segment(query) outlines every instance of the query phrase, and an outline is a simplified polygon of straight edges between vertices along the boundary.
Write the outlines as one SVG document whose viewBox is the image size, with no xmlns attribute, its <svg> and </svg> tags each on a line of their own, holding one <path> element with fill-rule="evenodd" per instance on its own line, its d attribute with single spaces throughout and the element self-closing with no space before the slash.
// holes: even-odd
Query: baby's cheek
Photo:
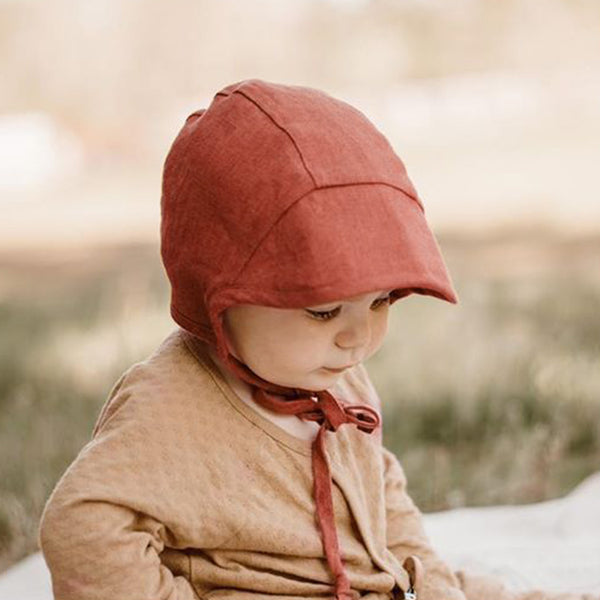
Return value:
<svg viewBox="0 0 600 600">
<path fill-rule="evenodd" d="M 388 325 L 388 310 L 384 310 L 379 314 L 378 314 L 373 325 L 372 333 L 371 346 L 371 351 L 375 352 L 382 343 L 387 333 Z"/>
</svg>

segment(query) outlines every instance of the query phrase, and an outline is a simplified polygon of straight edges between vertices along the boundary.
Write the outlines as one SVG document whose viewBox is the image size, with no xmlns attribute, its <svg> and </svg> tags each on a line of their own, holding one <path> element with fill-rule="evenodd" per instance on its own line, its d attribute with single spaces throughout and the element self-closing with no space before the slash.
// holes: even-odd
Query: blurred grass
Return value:
<svg viewBox="0 0 600 600">
<path fill-rule="evenodd" d="M 367 363 L 384 406 L 384 443 L 399 456 L 408 476 L 409 491 L 424 511 L 441 510 L 458 506 L 534 502 L 564 495 L 590 473 L 600 468 L 600 304 L 600 239 L 564 239 L 527 232 L 487 241 L 446 240 L 442 245 L 459 294 L 460 304 L 454 307 L 412 295 L 391 313 L 390 332 L 383 349 Z"/>
<path fill-rule="evenodd" d="M 384 405 L 384 443 L 399 456 L 408 476 L 409 492 L 424 512 L 458 506 L 533 502 L 563 495 L 600 466 L 600 323 L 600 237 L 569 239 L 524 231 L 495 238 L 470 238 L 437 234 L 461 302 L 456 307 L 429 297 L 413 295 L 393 305 L 389 331 L 384 347 L 366 364 Z M 0 256 L 0 453 L 0 572 L 36 550 L 37 527 L 45 501 L 64 471 L 90 437 L 97 415 L 116 378 L 130 365 L 146 357 L 175 326 L 168 313 L 169 291 L 156 246 L 137 245 Z"/>
</svg>

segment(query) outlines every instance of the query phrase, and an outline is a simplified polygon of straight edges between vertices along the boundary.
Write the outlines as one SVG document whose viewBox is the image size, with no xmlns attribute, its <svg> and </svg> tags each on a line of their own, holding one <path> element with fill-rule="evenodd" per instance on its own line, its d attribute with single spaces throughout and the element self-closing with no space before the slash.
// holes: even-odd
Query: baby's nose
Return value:
<svg viewBox="0 0 600 600">
<path fill-rule="evenodd" d="M 367 346 L 370 340 L 371 332 L 371 327 L 369 317 L 363 317 L 361 318 L 355 318 L 345 324 L 343 328 L 337 333 L 336 340 L 337 345 L 345 349 L 349 349 Z"/>
</svg>

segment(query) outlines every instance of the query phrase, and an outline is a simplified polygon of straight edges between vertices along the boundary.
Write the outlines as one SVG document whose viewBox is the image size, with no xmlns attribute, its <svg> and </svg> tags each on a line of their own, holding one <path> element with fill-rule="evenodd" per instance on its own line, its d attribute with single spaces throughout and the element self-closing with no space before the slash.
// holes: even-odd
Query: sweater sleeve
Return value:
<svg viewBox="0 0 600 600">
<path fill-rule="evenodd" d="M 157 479 L 147 470 L 152 460 L 152 445 L 147 443 L 152 434 L 144 423 L 136 422 L 128 405 L 128 395 L 121 387 L 124 374 L 113 388 L 96 425 L 93 438 L 82 450 L 57 483 L 44 508 L 38 531 L 38 542 L 50 571 L 55 600 L 149 600 L 193 600 L 198 598 L 187 577 L 175 574 L 162 563 L 159 557 L 171 532 L 156 514 L 157 499 L 165 491 L 156 487 Z"/>
<path fill-rule="evenodd" d="M 417 590 L 418 600 L 465 600 L 460 583 L 453 571 L 435 553 L 425 532 L 421 513 L 407 493 L 406 489 L 407 481 L 403 470 L 395 455 L 383 446 L 381 446 L 383 456 L 387 530 L 387 547 L 401 563 L 411 555 L 418 556 L 424 568 L 424 573 Z"/>
</svg>

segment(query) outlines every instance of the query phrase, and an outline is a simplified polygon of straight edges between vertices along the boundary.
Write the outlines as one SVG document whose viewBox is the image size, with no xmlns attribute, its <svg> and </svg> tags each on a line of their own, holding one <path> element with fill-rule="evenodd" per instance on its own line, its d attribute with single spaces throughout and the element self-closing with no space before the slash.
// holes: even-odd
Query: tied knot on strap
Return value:
<svg viewBox="0 0 600 600">
<path fill-rule="evenodd" d="M 261 388 L 253 388 L 253 399 L 266 408 L 284 414 L 292 414 L 303 420 L 314 421 L 329 431 L 336 431 L 342 425 L 348 423 L 356 425 L 358 429 L 366 433 L 370 433 L 380 425 L 380 416 L 372 407 L 362 404 L 345 404 L 340 402 L 329 392 L 325 390 L 310 393 L 313 395 L 296 398 L 277 399 Z"/>
<path fill-rule="evenodd" d="M 317 398 L 316 403 L 318 412 L 321 413 L 317 421 L 320 425 L 324 424 L 326 429 L 335 432 L 343 424 L 348 423 L 355 424 L 359 430 L 370 434 L 379 424 L 380 420 L 378 413 L 369 406 L 358 404 L 349 405 L 341 403 L 330 393 L 326 391 L 317 392 Z"/>
</svg>

